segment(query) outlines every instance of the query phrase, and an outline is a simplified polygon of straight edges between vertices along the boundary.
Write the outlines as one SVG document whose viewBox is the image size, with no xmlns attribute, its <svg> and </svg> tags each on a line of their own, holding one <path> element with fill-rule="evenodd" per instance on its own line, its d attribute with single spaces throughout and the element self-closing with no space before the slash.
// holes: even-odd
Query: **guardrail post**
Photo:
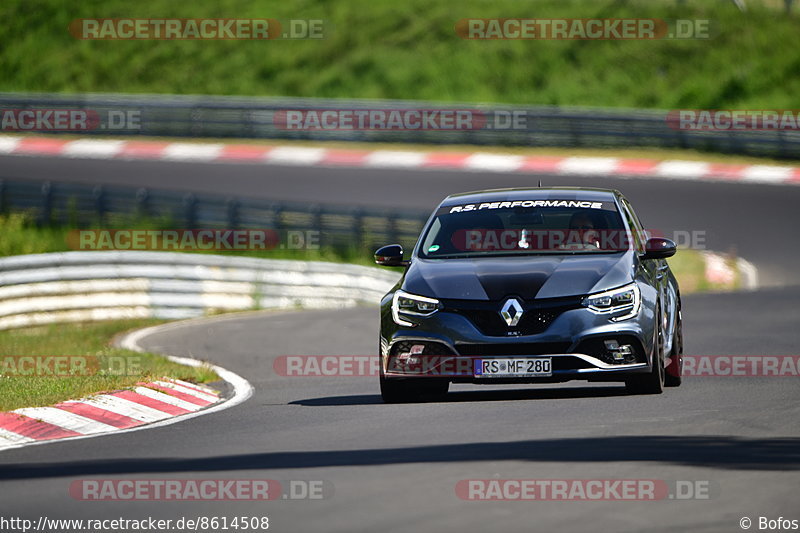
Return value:
<svg viewBox="0 0 800 533">
<path fill-rule="evenodd" d="M 39 223 L 41 225 L 49 225 L 52 221 L 52 186 L 50 182 L 43 182 L 41 189 L 41 201 L 42 199 Z"/>
<path fill-rule="evenodd" d="M 323 228 L 323 221 L 322 214 L 323 216 L 323 211 L 321 206 L 317 204 L 310 207 L 310 212 L 312 216 L 311 223 L 311 229 L 317 231 L 322 232 Z"/>
<path fill-rule="evenodd" d="M 148 213 L 147 207 L 149 192 L 146 188 L 139 188 L 136 192 L 135 200 L 136 204 L 136 216 L 139 218 L 144 218 Z"/>
<path fill-rule="evenodd" d="M 239 226 L 239 222 L 238 209 L 239 205 L 238 201 L 234 198 L 228 198 L 226 202 L 226 208 L 228 229 L 237 229 Z"/>
<path fill-rule="evenodd" d="M 396 214 L 390 214 L 387 218 L 389 242 L 392 243 L 397 243 L 399 240 L 399 234 Z"/>
<path fill-rule="evenodd" d="M 308 211 L 311 216 L 309 230 L 317 232 L 320 238 L 319 242 L 323 247 L 327 244 L 324 240 L 326 235 L 323 231 L 323 220 L 322 216 L 323 212 L 322 208 L 319 204 L 316 204 L 309 206 Z"/>
<path fill-rule="evenodd" d="M 195 228 L 197 212 L 197 200 L 194 194 L 189 193 L 184 196 L 182 200 L 184 225 L 186 229 L 193 229 Z"/>
<path fill-rule="evenodd" d="M 789 149 L 788 148 L 786 136 L 786 132 L 782 130 L 777 131 L 778 137 L 778 157 L 785 158 L 790 157 Z"/>
<path fill-rule="evenodd" d="M 273 219 L 274 230 L 279 232 L 285 229 L 282 216 L 284 208 L 282 204 L 276 203 L 272 205 Z"/>
<path fill-rule="evenodd" d="M 354 238 L 354 242 L 357 248 L 360 249 L 365 246 L 365 238 L 364 223 L 363 216 L 364 218 L 363 210 L 359 209 L 355 209 L 352 213 L 353 221 Z"/>
<path fill-rule="evenodd" d="M 200 109 L 196 106 L 191 108 L 190 113 L 190 121 L 189 125 L 190 131 L 190 135 L 195 137 L 199 137 L 203 136 L 202 129 L 203 124 L 202 117 L 202 113 Z"/>
<path fill-rule="evenodd" d="M 105 191 L 102 185 L 98 185 L 93 188 L 92 194 L 93 198 L 94 209 L 97 220 L 101 223 L 105 220 L 106 207 L 106 200 Z"/>
</svg>

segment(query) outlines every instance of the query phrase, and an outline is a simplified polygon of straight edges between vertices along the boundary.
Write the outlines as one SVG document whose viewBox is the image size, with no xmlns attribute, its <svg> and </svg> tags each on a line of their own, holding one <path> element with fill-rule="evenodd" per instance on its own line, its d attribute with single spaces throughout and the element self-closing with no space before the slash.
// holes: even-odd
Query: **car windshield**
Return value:
<svg viewBox="0 0 800 533">
<path fill-rule="evenodd" d="M 630 249 L 632 239 L 626 230 L 615 202 L 550 199 L 503 201 L 446 206 L 439 208 L 422 241 L 418 255 L 425 258 L 444 258 L 539 254 L 590 254 L 619 252 Z"/>
</svg>

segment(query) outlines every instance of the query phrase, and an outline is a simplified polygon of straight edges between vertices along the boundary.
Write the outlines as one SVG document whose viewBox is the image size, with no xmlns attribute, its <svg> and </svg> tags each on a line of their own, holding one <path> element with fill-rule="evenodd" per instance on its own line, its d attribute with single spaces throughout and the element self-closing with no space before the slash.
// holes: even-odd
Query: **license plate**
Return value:
<svg viewBox="0 0 800 533">
<path fill-rule="evenodd" d="M 552 376 L 551 358 L 512 358 L 478 359 L 475 360 L 474 372 L 474 377 L 547 377 Z"/>
</svg>

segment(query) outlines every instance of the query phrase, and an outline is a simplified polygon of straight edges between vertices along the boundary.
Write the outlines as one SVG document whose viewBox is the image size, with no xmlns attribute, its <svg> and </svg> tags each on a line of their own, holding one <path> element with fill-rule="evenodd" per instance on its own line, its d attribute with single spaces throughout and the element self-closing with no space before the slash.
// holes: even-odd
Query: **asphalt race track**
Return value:
<svg viewBox="0 0 800 533">
<path fill-rule="evenodd" d="M 0 507 L 22 517 L 117 518 L 267 515 L 273 531 L 740 531 L 739 520 L 746 515 L 758 530 L 758 517 L 799 519 L 796 490 L 800 487 L 800 389 L 797 378 L 685 378 L 683 386 L 655 397 L 627 396 L 621 386 L 574 383 L 560 386 L 452 387 L 446 402 L 405 405 L 382 405 L 375 378 L 351 377 L 298 378 L 277 376 L 272 361 L 280 355 L 374 354 L 377 341 L 376 307 L 339 311 L 265 312 L 226 316 L 165 331 L 145 338 L 142 344 L 151 350 L 208 359 L 247 378 L 256 389 L 254 397 L 238 407 L 162 428 L 119 435 L 10 450 L 0 454 Z M 783 285 L 749 293 L 685 296 L 683 309 L 686 353 L 697 355 L 797 355 L 800 342 L 800 280 L 796 232 L 800 187 L 645 180 L 606 180 L 542 176 L 546 185 L 612 186 L 625 192 L 647 225 L 668 232 L 675 229 L 706 231 L 708 248 L 726 250 L 732 246 L 758 266 L 762 285 Z M 87 161 L 1 157 L 5 178 L 45 179 L 57 175 L 76 181 L 100 181 L 312 201 L 357 202 L 429 209 L 446 194 L 463 190 L 531 184 L 539 177 L 510 174 L 393 171 L 203 164 Z M 259 502 L 82 502 L 68 495 L 72 480 L 103 479 L 231 479 L 322 480 L 324 499 Z M 709 486 L 709 499 L 670 499 L 648 502 L 616 501 L 506 502 L 461 500 L 454 489 L 461 479 L 603 479 L 607 478 L 698 482 Z"/>
</svg>

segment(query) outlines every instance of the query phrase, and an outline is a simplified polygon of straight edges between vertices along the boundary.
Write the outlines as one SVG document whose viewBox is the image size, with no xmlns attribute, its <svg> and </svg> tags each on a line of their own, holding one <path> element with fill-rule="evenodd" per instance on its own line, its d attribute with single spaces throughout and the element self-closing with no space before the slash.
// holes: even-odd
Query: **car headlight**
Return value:
<svg viewBox="0 0 800 533">
<path fill-rule="evenodd" d="M 439 300 L 423 296 L 411 294 L 397 289 L 393 296 L 392 305 L 392 317 L 396 324 L 403 326 L 412 327 L 417 324 L 402 319 L 400 315 L 419 316 L 424 317 L 432 314 L 438 310 L 440 306 Z"/>
<path fill-rule="evenodd" d="M 583 300 L 583 305 L 593 312 L 600 314 L 613 314 L 610 320 L 617 321 L 629 319 L 638 315 L 641 302 L 641 296 L 639 287 L 635 282 L 631 284 L 618 288 L 586 296 Z"/>
</svg>

